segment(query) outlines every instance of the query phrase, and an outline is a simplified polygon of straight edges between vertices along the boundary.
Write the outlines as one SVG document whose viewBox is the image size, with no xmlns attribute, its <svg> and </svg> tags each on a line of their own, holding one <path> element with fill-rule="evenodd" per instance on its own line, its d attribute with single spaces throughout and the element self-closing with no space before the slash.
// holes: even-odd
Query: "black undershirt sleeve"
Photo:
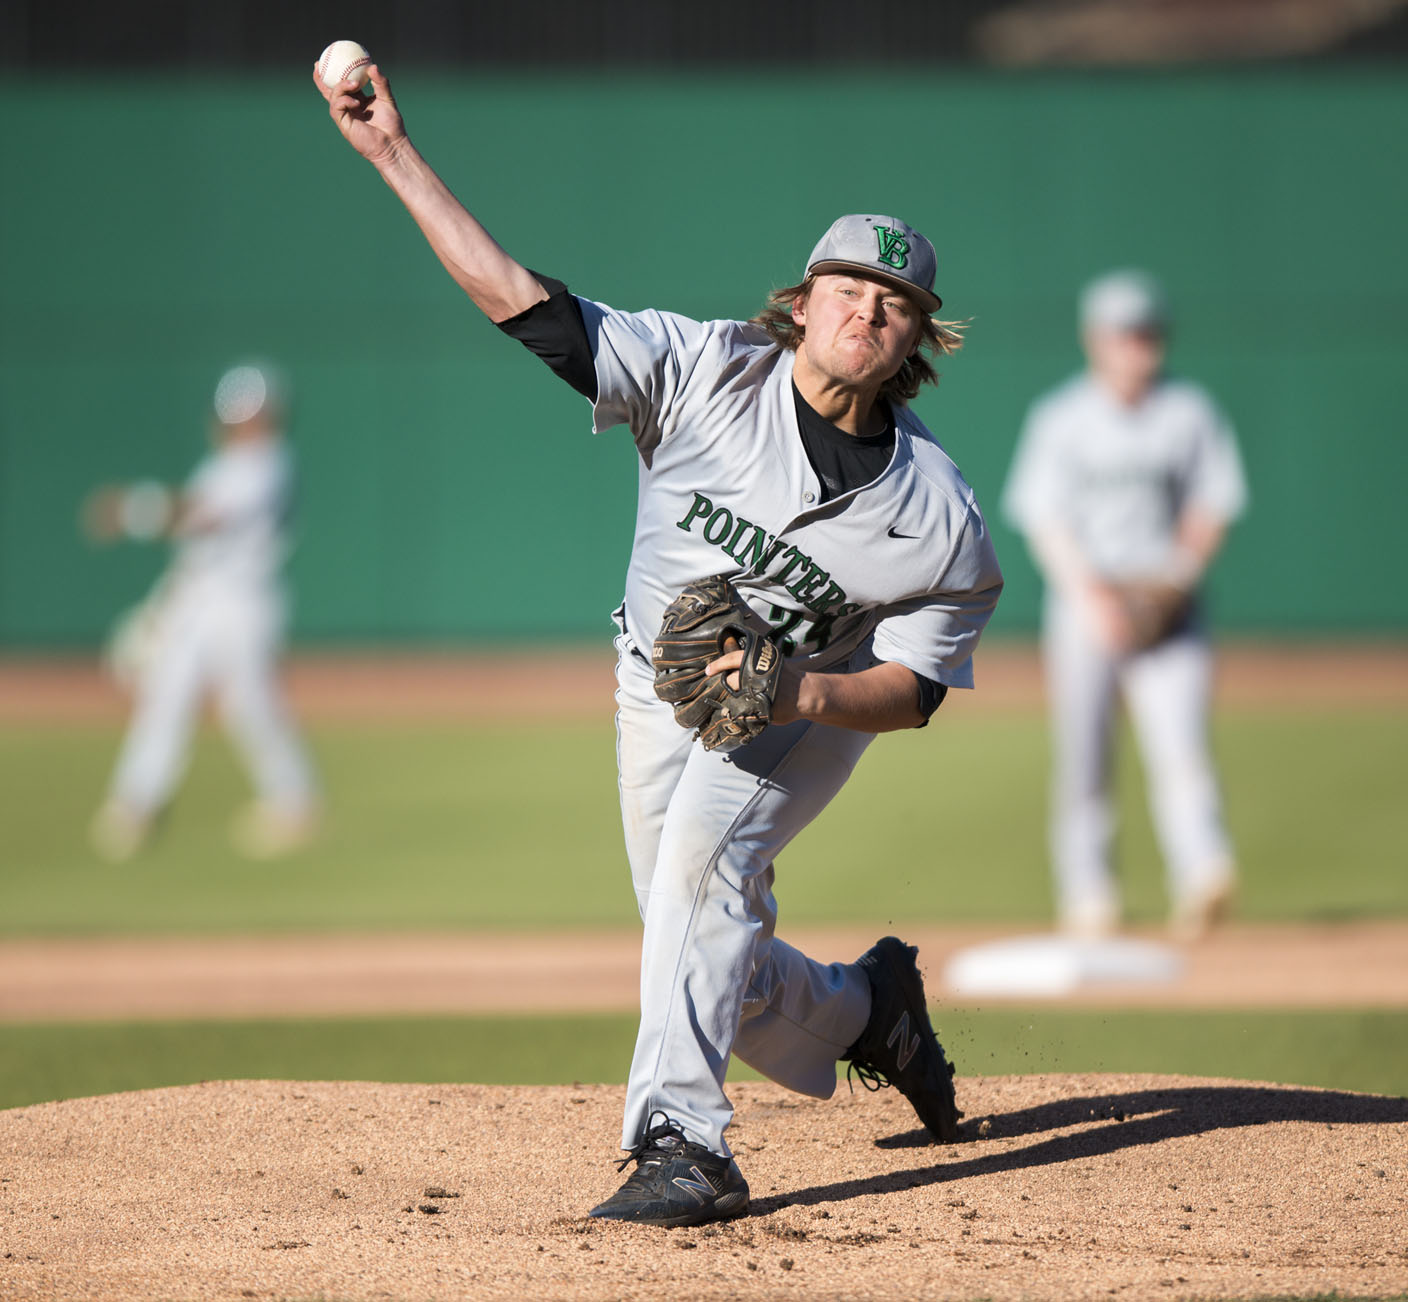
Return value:
<svg viewBox="0 0 1408 1302">
<path fill-rule="evenodd" d="M 533 272 L 550 297 L 497 325 L 500 330 L 519 341 L 548 365 L 557 375 L 590 401 L 596 402 L 597 388 L 594 358 L 579 303 L 562 281 Z"/>
<path fill-rule="evenodd" d="M 925 723 L 918 726 L 924 726 L 946 697 L 948 689 L 946 685 L 912 671 L 917 681 L 919 692 L 919 708 L 925 719 Z"/>
</svg>

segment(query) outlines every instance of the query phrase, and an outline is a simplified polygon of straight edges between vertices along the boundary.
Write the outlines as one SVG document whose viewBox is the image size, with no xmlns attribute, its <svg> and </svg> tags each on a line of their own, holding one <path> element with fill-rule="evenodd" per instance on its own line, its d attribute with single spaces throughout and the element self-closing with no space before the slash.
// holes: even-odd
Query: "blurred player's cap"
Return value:
<svg viewBox="0 0 1408 1302">
<path fill-rule="evenodd" d="M 934 247 L 929 240 L 898 218 L 874 215 L 847 215 L 836 220 L 814 248 L 807 262 L 806 274 L 844 273 L 851 270 L 863 270 L 867 275 L 891 282 L 909 293 L 929 313 L 937 312 L 943 302 L 934 292 L 937 259 Z"/>
<path fill-rule="evenodd" d="M 216 419 L 223 425 L 240 425 L 260 415 L 276 417 L 284 405 L 285 386 L 276 368 L 266 363 L 247 363 L 230 368 L 222 375 L 216 387 L 213 403 Z"/>
<path fill-rule="evenodd" d="M 1125 332 L 1163 332 L 1168 326 L 1169 315 L 1167 302 L 1162 288 L 1154 278 L 1140 271 L 1124 270 L 1103 275 L 1086 286 L 1080 297 L 1080 321 L 1083 328 L 1093 328 Z"/>
</svg>

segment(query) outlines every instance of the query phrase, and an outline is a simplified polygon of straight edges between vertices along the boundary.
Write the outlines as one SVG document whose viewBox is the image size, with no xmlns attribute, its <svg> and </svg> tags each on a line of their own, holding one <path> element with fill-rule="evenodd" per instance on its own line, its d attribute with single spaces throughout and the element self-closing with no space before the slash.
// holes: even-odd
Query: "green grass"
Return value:
<svg viewBox="0 0 1408 1302">
<path fill-rule="evenodd" d="M 0 733 L 0 788 L 5 794 L 4 838 L 0 853 L 0 933 L 31 934 L 381 928 L 487 928 L 629 924 L 634 917 L 617 813 L 612 728 L 592 726 L 322 725 L 311 736 L 329 800 L 328 834 L 319 846 L 278 866 L 249 864 L 227 847 L 225 826 L 245 796 L 245 784 L 222 737 L 204 733 L 163 835 L 147 856 L 118 870 L 100 864 L 86 848 L 86 826 L 115 754 L 119 734 L 111 726 L 18 727 Z M 968 714 L 955 707 L 926 730 L 879 738 L 837 800 L 779 861 L 778 895 L 790 921 L 1045 920 L 1051 907 L 1044 847 L 1046 735 L 1040 718 L 1022 713 Z M 1242 917 L 1276 919 L 1408 913 L 1408 824 L 1401 815 L 1401 776 L 1408 771 L 1408 722 L 1401 713 L 1222 713 L 1216 733 L 1231 822 L 1243 865 Z M 1132 748 L 1126 736 L 1119 776 L 1125 818 L 1119 841 L 1127 899 L 1135 921 L 1163 915 L 1163 884 Z"/>
<path fill-rule="evenodd" d="M 0 1107 L 216 1079 L 349 1079 L 409 1082 L 546 1083 L 623 1080 L 634 1040 L 635 1018 L 624 1016 L 274 1020 L 0 1026 Z M 1408 1096 L 1408 1011 L 1107 1012 L 944 1010 L 939 1030 L 962 1075 L 1033 1074 L 1056 1072 L 1147 1072 L 1230 1077 Z M 735 1076 L 750 1079 L 751 1073 L 735 1064 Z"/>
</svg>

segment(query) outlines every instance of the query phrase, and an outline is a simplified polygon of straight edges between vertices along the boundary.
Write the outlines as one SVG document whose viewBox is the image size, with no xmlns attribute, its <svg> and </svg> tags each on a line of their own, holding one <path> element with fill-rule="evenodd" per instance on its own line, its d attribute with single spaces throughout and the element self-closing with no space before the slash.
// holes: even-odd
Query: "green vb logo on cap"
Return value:
<svg viewBox="0 0 1408 1302">
<path fill-rule="evenodd" d="M 934 291 L 936 256 L 932 243 L 902 220 L 892 217 L 872 215 L 846 215 L 835 221 L 813 250 L 806 267 L 807 275 L 860 271 L 900 287 L 927 312 L 932 313 L 942 307 L 942 301 Z"/>
<path fill-rule="evenodd" d="M 878 225 L 874 228 L 879 244 L 878 256 L 881 261 L 897 269 L 906 267 L 909 250 L 909 244 L 902 234 L 890 227 Z"/>
</svg>

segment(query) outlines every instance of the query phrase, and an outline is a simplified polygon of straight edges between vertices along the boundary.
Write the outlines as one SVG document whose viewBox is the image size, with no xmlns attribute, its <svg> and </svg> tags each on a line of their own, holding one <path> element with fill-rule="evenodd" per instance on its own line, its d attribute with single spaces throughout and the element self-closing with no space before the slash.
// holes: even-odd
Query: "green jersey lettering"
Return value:
<svg viewBox="0 0 1408 1302">
<path fill-rule="evenodd" d="M 763 559 L 771 538 L 762 527 L 746 520 L 740 516 L 734 536 L 724 548 L 727 554 L 750 572 L 761 572 Z M 752 533 L 744 543 L 743 536 L 747 529 L 751 529 Z"/>
<path fill-rule="evenodd" d="M 704 540 L 717 547 L 740 566 L 745 574 L 767 579 L 784 588 L 813 615 L 831 620 L 860 608 L 853 604 L 841 605 L 846 595 L 844 589 L 832 579 L 830 574 L 797 547 L 769 533 L 761 526 L 722 506 L 716 507 L 711 497 L 696 491 L 688 510 L 676 523 L 676 528 L 692 533 L 697 521 Z M 803 619 L 803 614 L 797 613 L 783 633 L 791 632 Z M 788 613 L 778 608 L 774 620 Z"/>
<path fill-rule="evenodd" d="M 810 607 L 812 603 L 809 599 L 819 586 L 830 580 L 830 575 L 819 567 L 813 561 L 808 561 L 809 570 L 794 583 L 788 586 L 788 591 L 800 601 Z"/>
<path fill-rule="evenodd" d="M 703 536 L 706 541 L 716 545 L 720 544 L 732 533 L 734 525 L 734 518 L 731 511 L 721 506 L 710 515 L 703 528 Z"/>
<path fill-rule="evenodd" d="M 696 492 L 694 496 L 694 503 L 684 518 L 677 522 L 677 528 L 689 532 L 694 519 L 700 516 L 709 516 L 713 511 L 713 503 L 702 494 Z"/>
<path fill-rule="evenodd" d="M 844 590 L 832 580 L 820 595 L 808 603 L 810 608 L 819 615 L 823 615 L 829 608 L 842 600 L 846 595 Z"/>
<path fill-rule="evenodd" d="M 799 563 L 810 563 L 801 551 L 796 546 L 789 546 L 784 554 L 791 557 L 786 564 L 771 577 L 778 583 L 786 587 L 788 577 L 796 568 Z"/>
<path fill-rule="evenodd" d="M 736 525 L 732 535 L 727 543 L 723 544 L 723 551 L 736 561 L 740 559 L 737 554 L 738 545 L 745 531 L 749 529 L 757 529 L 757 527 L 743 517 L 739 516 L 736 521 Z"/>
<path fill-rule="evenodd" d="M 776 559 L 780 555 L 788 548 L 784 540 L 774 538 L 769 535 L 769 545 L 754 570 L 755 573 L 764 574 Z"/>
</svg>

